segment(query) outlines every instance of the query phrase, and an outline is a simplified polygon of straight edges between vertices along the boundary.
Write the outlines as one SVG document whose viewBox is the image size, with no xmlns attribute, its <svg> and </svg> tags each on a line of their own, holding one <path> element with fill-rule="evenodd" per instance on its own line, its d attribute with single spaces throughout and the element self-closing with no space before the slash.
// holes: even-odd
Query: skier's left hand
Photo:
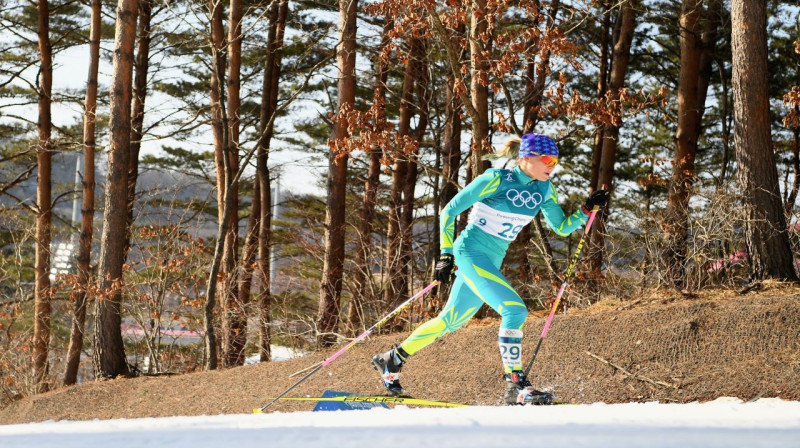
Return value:
<svg viewBox="0 0 800 448">
<path fill-rule="evenodd" d="M 594 208 L 596 206 L 599 208 L 603 208 L 608 202 L 610 194 L 608 190 L 604 189 L 600 189 L 591 194 L 587 199 L 585 203 L 582 207 L 583 211 L 588 215 Z"/>
<path fill-rule="evenodd" d="M 456 268 L 453 255 L 445 253 L 446 254 L 441 254 L 435 266 L 434 278 L 443 285 L 452 281 L 455 277 L 455 272 Z"/>
</svg>

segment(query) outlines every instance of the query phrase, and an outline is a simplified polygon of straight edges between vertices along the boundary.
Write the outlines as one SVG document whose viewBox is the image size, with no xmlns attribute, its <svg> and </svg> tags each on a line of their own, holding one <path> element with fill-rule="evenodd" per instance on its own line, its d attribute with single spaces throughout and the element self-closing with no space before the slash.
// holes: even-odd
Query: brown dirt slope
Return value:
<svg viewBox="0 0 800 448">
<path fill-rule="evenodd" d="M 682 402 L 710 400 L 722 396 L 735 396 L 746 400 L 762 396 L 800 400 L 800 288 L 780 288 L 744 296 L 702 297 L 644 298 L 634 302 L 606 301 L 582 311 L 557 316 L 532 370 L 532 382 L 539 387 L 555 391 L 562 400 L 575 403 L 646 401 L 654 400 Z M 289 378 L 290 374 L 317 363 L 334 353 L 332 349 L 299 359 L 169 377 L 146 377 L 95 382 L 61 389 L 20 400 L 0 410 L 0 424 L 66 419 L 73 420 L 235 413 L 248 413 L 294 383 L 299 377 Z M 412 358 L 404 370 L 403 386 L 416 397 L 487 405 L 497 404 L 503 387 L 496 344 L 498 320 L 475 321 L 459 331 L 445 336 Z M 293 391 L 291 396 L 318 395 L 325 389 L 370 393 L 383 393 L 376 373 L 367 365 L 371 355 L 401 341 L 405 334 L 375 337 L 355 347 Z M 545 320 L 542 315 L 532 315 L 526 323 L 525 358 L 530 357 Z M 270 411 L 310 410 L 314 404 L 282 402 L 271 407 Z"/>
</svg>

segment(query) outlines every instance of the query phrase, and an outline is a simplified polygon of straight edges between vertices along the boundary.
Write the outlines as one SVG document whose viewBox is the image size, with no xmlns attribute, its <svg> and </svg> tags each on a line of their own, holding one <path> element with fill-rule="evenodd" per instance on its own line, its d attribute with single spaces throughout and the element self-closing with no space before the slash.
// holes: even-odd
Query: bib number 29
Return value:
<svg viewBox="0 0 800 448">
<path fill-rule="evenodd" d="M 513 240 L 522 229 L 524 227 L 521 225 L 514 226 L 513 224 L 509 223 L 502 223 L 503 231 L 497 233 L 499 236 L 505 239 L 509 239 Z"/>
</svg>

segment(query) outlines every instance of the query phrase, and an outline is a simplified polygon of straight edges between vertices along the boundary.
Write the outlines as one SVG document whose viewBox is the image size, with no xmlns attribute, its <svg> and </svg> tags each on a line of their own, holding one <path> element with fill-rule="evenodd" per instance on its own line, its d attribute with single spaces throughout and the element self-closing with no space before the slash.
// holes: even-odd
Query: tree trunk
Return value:
<svg viewBox="0 0 800 448">
<path fill-rule="evenodd" d="M 784 211 L 788 223 L 791 220 L 793 211 L 800 187 L 800 126 L 793 128 L 792 164 L 793 183 L 787 194 L 784 204 Z M 795 106 L 795 111 L 800 114 L 800 107 Z"/>
<path fill-rule="evenodd" d="M 620 6 L 620 29 L 614 48 L 609 88 L 612 93 L 611 101 L 619 102 L 620 90 L 624 87 L 633 36 L 635 28 L 635 7 L 639 3 L 635 0 L 626 0 Z M 600 162 L 598 169 L 598 182 L 591 187 L 598 189 L 605 185 L 611 188 L 614 174 L 615 155 L 619 136 L 619 131 L 622 121 L 621 114 L 618 122 L 604 127 L 603 141 Z M 605 217 L 608 206 L 605 211 L 597 216 L 591 236 L 592 249 L 590 259 L 590 269 L 593 276 L 599 277 L 604 257 L 603 251 L 605 236 Z"/>
<path fill-rule="evenodd" d="M 671 286 L 680 287 L 685 284 L 685 268 L 689 218 L 688 212 L 691 186 L 694 181 L 695 169 L 695 161 L 700 133 L 700 111 L 704 104 L 699 104 L 698 95 L 699 74 L 701 54 L 700 18 L 703 0 L 683 0 L 680 19 L 680 74 L 678 88 L 678 124 L 675 137 L 676 151 L 672 166 L 672 174 L 669 186 L 668 203 L 664 222 L 665 246 L 662 260 L 665 266 L 664 273 Z"/>
<path fill-rule="evenodd" d="M 370 153 L 368 171 L 359 219 L 358 236 L 358 247 L 355 252 L 353 280 L 356 289 L 353 293 L 353 297 L 348 314 L 348 335 L 354 337 L 365 329 L 363 308 L 365 304 L 374 300 L 371 286 L 372 268 L 371 256 L 373 243 L 372 238 L 373 226 L 372 222 L 374 218 L 377 199 L 377 189 L 379 181 L 383 151 L 379 148 L 372 148 Z"/>
<path fill-rule="evenodd" d="M 462 104 L 454 89 L 456 80 L 452 73 L 447 72 L 447 87 L 445 91 L 445 110 L 444 114 L 445 120 L 443 142 L 441 151 L 442 165 L 441 186 L 438 201 L 438 211 L 442 210 L 459 191 L 459 169 L 461 162 Z M 437 213 L 436 218 L 434 239 L 435 245 L 434 257 L 438 258 L 441 249 L 440 244 L 441 237 Z M 434 293 L 438 300 L 430 301 L 441 306 L 445 303 L 449 289 L 436 287 Z M 432 314 L 438 313 L 439 309 L 432 308 L 427 311 Z"/>
<path fill-rule="evenodd" d="M 257 267 L 260 289 L 256 297 L 259 313 L 259 359 L 261 363 L 271 360 L 271 337 L 269 325 L 271 321 L 271 280 L 270 276 L 271 266 L 270 252 L 272 208 L 270 174 L 268 163 L 268 157 L 269 147 L 259 144 L 256 166 L 258 181 L 260 188 L 259 194 L 260 210 L 258 246 L 258 263 Z M 262 119 L 264 114 L 262 105 Z M 271 116 L 271 110 L 267 116 Z"/>
<path fill-rule="evenodd" d="M 223 259 L 227 274 L 223 312 L 223 367 L 244 365 L 244 348 L 246 341 L 246 314 L 243 305 L 239 300 L 236 262 L 238 247 L 238 222 L 239 194 L 238 183 L 230 184 L 233 207 L 228 210 L 230 225 L 227 231 Z M 240 82 L 242 37 L 241 32 L 242 8 L 241 0 L 230 0 L 228 40 L 229 71 L 227 80 L 228 92 L 228 144 L 227 153 L 232 172 L 239 170 L 240 110 Z"/>
<path fill-rule="evenodd" d="M 600 40 L 600 47 L 599 70 L 597 86 L 597 100 L 601 101 L 605 96 L 608 88 L 609 62 L 609 43 L 611 39 L 611 13 L 610 0 L 604 0 L 602 4 L 603 18 Z M 595 140 L 593 148 L 593 155 L 591 168 L 590 189 L 590 193 L 594 191 L 598 183 L 604 131 L 604 126 L 601 122 L 595 131 Z"/>
<path fill-rule="evenodd" d="M 339 151 L 338 141 L 348 136 L 347 123 L 340 121 L 334 124 L 330 142 L 331 152 L 329 156 L 329 173 L 327 183 L 327 202 L 324 250 L 323 276 L 320 289 L 319 314 L 317 321 L 319 345 L 332 346 L 336 340 L 335 332 L 338 328 L 339 312 L 344 258 L 346 177 L 348 153 Z M 339 71 L 337 112 L 354 106 L 355 98 L 356 26 L 357 0 L 339 0 L 340 17 L 339 26 L 340 42 L 337 53 L 337 66 Z"/>
<path fill-rule="evenodd" d="M 532 61 L 528 64 L 526 82 L 526 86 L 523 123 L 523 133 L 529 133 L 534 131 L 539 119 L 539 114 L 544 94 L 547 76 L 550 72 L 549 62 L 550 58 L 550 50 L 548 49 L 541 54 L 539 65 Z M 560 0 L 553 0 L 548 11 L 544 35 L 546 36 L 553 28 L 556 17 L 560 8 Z M 536 27 L 540 26 L 537 22 Z"/>
<path fill-rule="evenodd" d="M 794 267 L 780 193 L 775 158 L 773 152 L 769 117 L 770 109 L 768 89 L 766 6 L 765 2 L 753 0 L 733 0 L 731 6 L 734 115 L 735 119 L 734 133 L 735 155 L 738 166 L 738 179 L 744 204 L 746 245 L 752 281 L 768 278 L 797 281 Z"/>
<path fill-rule="evenodd" d="M 250 213 L 242 256 L 240 281 L 238 289 L 238 303 L 243 309 L 245 322 L 243 327 L 246 331 L 247 306 L 250 300 L 254 270 L 258 248 L 258 242 L 260 226 L 261 210 L 260 185 L 258 178 L 254 179 L 254 187 Z M 246 333 L 244 333 L 241 340 L 246 344 Z"/>
<path fill-rule="evenodd" d="M 470 47 L 470 90 L 471 102 L 475 112 L 472 122 L 472 149 L 471 162 L 473 177 L 476 177 L 485 171 L 490 165 L 488 161 L 481 160 L 483 156 L 489 151 L 489 128 L 488 81 L 490 62 L 487 57 L 491 44 L 486 35 L 488 30 L 487 13 L 487 0 L 471 0 L 471 15 L 469 39 Z"/>
<path fill-rule="evenodd" d="M 443 209 L 459 191 L 459 184 L 458 179 L 461 162 L 461 141 L 462 121 L 461 114 L 462 108 L 460 100 L 454 93 L 454 88 L 455 80 L 452 75 L 448 75 L 448 86 L 445 93 L 445 118 L 444 141 L 442 153 L 442 171 L 441 192 L 439 198 L 440 209 Z"/>
<path fill-rule="evenodd" d="M 408 237 L 404 229 L 403 206 L 403 195 L 405 186 L 408 181 L 410 165 L 410 155 L 404 152 L 404 146 L 400 144 L 397 152 L 393 155 L 395 159 L 392 172 L 392 181 L 388 219 L 386 262 L 385 271 L 388 277 L 384 291 L 384 305 L 392 310 L 408 289 L 405 273 L 407 269 L 403 264 L 403 240 Z M 413 38 L 409 43 L 409 60 L 406 66 L 403 80 L 400 104 L 400 114 L 398 126 L 398 137 L 404 137 L 410 135 L 411 129 L 411 121 L 414 114 L 414 106 L 413 101 L 416 73 L 413 46 Z"/>
<path fill-rule="evenodd" d="M 96 378 L 111 378 L 130 373 L 125 354 L 121 331 L 121 316 L 120 311 L 122 296 L 123 267 L 126 239 L 128 175 L 130 151 L 133 53 L 138 7 L 137 0 L 118 0 L 112 76 L 110 91 L 110 143 L 108 153 L 107 181 L 100 257 L 98 268 L 98 286 L 103 295 L 96 300 L 97 305 L 95 329 L 95 349 L 94 358 Z"/>
<path fill-rule="evenodd" d="M 36 222 L 34 316 L 33 353 L 33 390 L 37 393 L 46 391 L 49 366 L 48 355 L 51 336 L 51 310 L 50 255 L 52 211 L 51 177 L 53 144 L 51 140 L 52 123 L 51 118 L 52 69 L 52 50 L 49 35 L 50 28 L 49 21 L 50 10 L 47 0 L 39 0 L 37 4 L 38 12 L 38 34 L 40 58 L 40 72 L 38 96 L 37 184 L 37 213 Z"/>
<path fill-rule="evenodd" d="M 415 83 L 417 95 L 417 103 L 413 106 L 418 116 L 417 126 L 414 130 L 412 135 L 418 146 L 417 153 L 409 154 L 406 178 L 403 188 L 403 209 L 401 227 L 402 236 L 401 243 L 401 272 L 404 278 L 398 299 L 404 300 L 410 294 L 409 290 L 412 284 L 413 274 L 413 232 L 415 197 L 418 175 L 418 166 L 416 159 L 419 153 L 419 148 L 427 131 L 428 119 L 428 75 L 427 42 L 421 39 L 415 38 L 411 40 L 411 57 L 413 62 L 409 63 L 413 71 L 412 76 Z"/>
<path fill-rule="evenodd" d="M 84 149 L 84 170 L 82 183 L 83 191 L 82 219 L 77 261 L 77 270 L 78 282 L 73 309 L 73 315 L 64 378 L 64 385 L 76 384 L 84 338 L 87 290 L 90 283 L 90 267 L 95 195 L 95 150 L 96 146 L 95 127 L 98 84 L 99 55 L 101 34 L 101 0 L 91 0 L 91 22 L 89 42 L 90 57 L 86 92 L 83 135 Z"/>
<path fill-rule="evenodd" d="M 222 21 L 223 7 L 221 0 L 209 0 L 211 27 L 211 47 L 212 67 L 210 93 L 211 122 L 215 149 L 215 160 L 217 176 L 217 201 L 219 222 L 216 247 L 208 281 L 206 299 L 204 307 L 204 323 L 206 358 L 205 370 L 215 370 L 218 366 L 218 347 L 214 317 L 214 311 L 216 307 L 216 293 L 218 282 L 222 279 L 222 290 L 225 294 L 230 285 L 229 278 L 231 273 L 226 271 L 228 257 L 225 243 L 229 228 L 232 224 L 229 211 L 233 204 L 233 192 L 229 189 L 233 176 L 229 158 L 227 154 L 229 139 L 224 101 L 225 95 L 223 86 L 226 62 L 225 53 L 225 35 Z"/>
<path fill-rule="evenodd" d="M 130 146 L 130 163 L 128 177 L 128 215 L 126 241 L 126 250 L 130 247 L 134 218 L 134 211 L 138 173 L 139 156 L 143 134 L 143 126 L 146 96 L 147 92 L 147 79 L 149 68 L 149 57 L 151 34 L 152 0 L 139 0 L 138 40 L 134 65 L 135 73 L 133 85 L 131 137 Z"/>
<path fill-rule="evenodd" d="M 708 94 L 709 87 L 713 73 L 713 63 L 717 56 L 717 44 L 719 29 L 722 23 L 722 0 L 708 0 L 704 27 L 701 38 L 702 45 L 702 49 L 700 57 L 697 91 L 697 101 L 700 118 L 700 125 L 702 128 L 702 121 L 705 111 L 705 106 Z"/>
<path fill-rule="evenodd" d="M 715 194 L 719 195 L 723 192 L 730 162 L 730 132 L 729 125 L 731 117 L 730 108 L 731 99 L 729 93 L 728 81 L 721 63 L 717 61 L 718 70 L 721 82 L 721 89 L 720 96 L 722 97 L 717 99 L 720 104 L 720 117 L 721 129 L 722 151 L 722 161 L 719 176 L 715 188 Z"/>
<path fill-rule="evenodd" d="M 259 260 L 259 274 L 261 289 L 258 299 L 259 307 L 259 328 L 260 338 L 259 342 L 260 362 L 269 361 L 271 357 L 270 341 L 271 287 L 271 264 L 270 251 L 272 210 L 270 176 L 268 161 L 278 96 L 278 90 L 281 67 L 281 51 L 288 8 L 288 1 L 282 1 L 273 5 L 270 10 L 270 25 L 268 33 L 268 47 L 262 89 L 262 105 L 260 119 L 259 155 L 257 161 L 257 173 L 260 185 L 260 220 L 258 254 Z"/>
<path fill-rule="evenodd" d="M 358 228 L 357 242 L 358 246 L 355 252 L 353 280 L 356 289 L 354 293 L 348 314 L 348 335 L 355 336 L 364 330 L 364 302 L 373 301 L 371 283 L 372 269 L 371 256 L 373 225 L 377 195 L 377 189 L 380 178 L 381 160 L 383 153 L 382 148 L 373 147 L 369 156 L 369 164 Z M 373 102 L 381 104 L 378 113 L 375 118 L 376 126 L 385 122 L 385 106 L 387 89 L 388 69 L 388 63 L 380 58 L 380 54 L 390 41 L 389 33 L 395 24 L 390 18 L 384 18 L 385 22 L 380 46 L 377 52 L 376 71 L 376 82 Z"/>
<path fill-rule="evenodd" d="M 226 64 L 225 51 L 225 37 L 223 21 L 223 5 L 221 0 L 209 0 L 210 22 L 211 29 L 210 42 L 212 49 L 212 69 L 210 79 L 210 89 L 211 123 L 213 134 L 214 154 L 217 182 L 217 193 L 218 221 L 223 221 L 224 207 L 224 197 L 227 187 L 224 180 L 225 172 L 225 157 L 227 148 L 224 139 L 223 119 L 221 113 L 221 104 L 223 97 L 221 92 L 223 80 L 218 76 L 218 71 L 224 73 Z M 219 63 L 220 71 L 216 68 Z"/>
<path fill-rule="evenodd" d="M 472 80 L 469 96 L 466 91 L 458 93 L 461 105 L 466 111 L 472 122 L 473 141 L 471 162 L 467 167 L 467 176 L 465 184 L 469 183 L 473 178 L 481 173 L 490 165 L 488 161 L 480 161 L 487 148 L 482 145 L 475 145 L 476 136 L 488 145 L 488 90 L 481 86 L 481 82 L 475 80 L 475 76 L 488 77 L 489 64 L 482 55 L 481 50 L 483 46 L 479 39 L 472 39 L 472 35 L 481 36 L 487 27 L 485 19 L 480 19 L 486 15 L 486 0 L 478 0 L 470 5 L 472 17 L 470 35 L 470 63 Z M 461 91 L 460 87 L 467 84 L 462 75 L 462 64 L 461 57 L 463 53 L 460 43 L 464 30 L 460 27 L 452 33 L 445 27 L 432 4 L 425 4 L 425 9 L 429 16 L 434 29 L 444 46 L 447 62 L 454 81 L 453 91 Z M 463 220 L 457 220 L 457 230 L 463 227 Z M 479 112 L 479 104 L 485 104 L 485 112 Z M 487 93 L 485 102 L 482 97 L 482 93 Z M 474 152 L 477 146 L 479 153 Z"/>
<path fill-rule="evenodd" d="M 542 55 L 538 67 L 534 60 L 528 64 L 526 78 L 526 89 L 524 98 L 523 133 L 533 132 L 539 120 L 539 114 L 544 94 L 547 76 L 550 71 L 549 65 L 550 51 L 546 50 Z M 518 240 L 522 247 L 521 268 L 521 280 L 523 284 L 529 284 L 533 282 L 533 269 L 527 256 L 527 251 L 530 246 L 532 233 L 531 226 L 535 226 L 542 244 L 540 253 L 547 262 L 551 277 L 557 279 L 558 275 L 555 269 L 555 263 L 552 254 L 552 248 L 542 226 L 540 215 L 537 215 L 533 222 L 525 227 L 519 236 Z M 545 27 L 545 34 L 552 30 L 560 5 L 560 0 L 554 0 L 551 4 Z M 533 245 L 538 249 L 539 245 Z"/>
</svg>

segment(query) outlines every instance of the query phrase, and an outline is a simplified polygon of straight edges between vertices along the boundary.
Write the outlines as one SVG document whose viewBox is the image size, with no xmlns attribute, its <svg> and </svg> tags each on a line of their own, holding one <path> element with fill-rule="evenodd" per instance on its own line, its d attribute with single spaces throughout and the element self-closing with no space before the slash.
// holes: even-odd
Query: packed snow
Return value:
<svg viewBox="0 0 800 448">
<path fill-rule="evenodd" d="M 309 447 L 322 448 L 411 447 L 415 448 L 478 447 L 571 447 L 615 448 L 628 447 L 664 448 L 669 447 L 741 447 L 800 448 L 800 402 L 769 398 L 747 403 L 735 398 L 721 398 L 711 402 L 682 404 L 642 403 L 507 407 L 419 408 L 398 407 L 389 409 L 325 412 L 276 412 L 258 415 L 251 414 L 82 421 L 60 421 L 0 426 L 0 445 L 4 448 L 84 448 L 88 446 L 120 446 L 135 447 L 158 446 L 202 448 L 237 447 Z"/>
</svg>

